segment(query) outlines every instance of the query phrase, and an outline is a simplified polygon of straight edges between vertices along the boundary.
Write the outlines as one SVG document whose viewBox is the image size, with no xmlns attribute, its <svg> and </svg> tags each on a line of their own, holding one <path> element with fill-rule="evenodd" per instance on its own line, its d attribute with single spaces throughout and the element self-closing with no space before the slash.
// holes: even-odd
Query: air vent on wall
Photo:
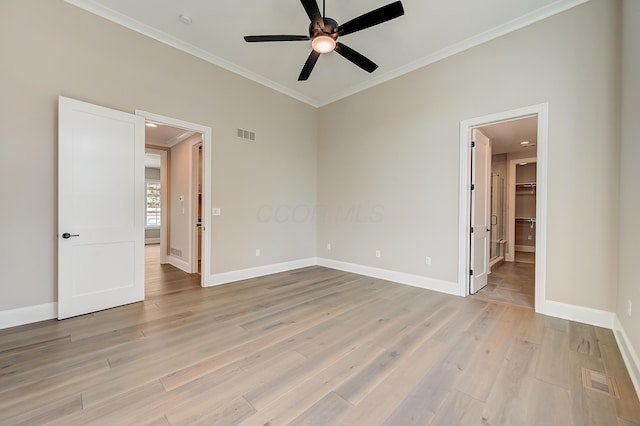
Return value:
<svg viewBox="0 0 640 426">
<path fill-rule="evenodd" d="M 241 139 L 250 141 L 255 142 L 255 132 L 254 132 L 247 130 L 238 128 L 237 131 L 237 137 Z"/>
</svg>

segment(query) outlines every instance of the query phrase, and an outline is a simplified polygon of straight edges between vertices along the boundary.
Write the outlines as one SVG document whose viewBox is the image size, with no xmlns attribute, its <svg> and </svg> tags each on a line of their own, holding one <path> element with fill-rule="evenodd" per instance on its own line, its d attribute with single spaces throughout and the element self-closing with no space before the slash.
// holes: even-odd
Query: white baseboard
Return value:
<svg viewBox="0 0 640 426">
<path fill-rule="evenodd" d="M 615 314 L 611 312 L 553 301 L 545 300 L 542 304 L 542 309 L 539 310 L 538 313 L 569 320 L 610 329 L 613 329 Z"/>
<path fill-rule="evenodd" d="M 535 246 L 519 245 L 515 245 L 515 251 L 517 251 L 535 253 Z"/>
<path fill-rule="evenodd" d="M 636 391 L 636 395 L 640 398 L 640 358 L 634 349 L 617 315 L 614 317 L 614 325 L 613 329 L 616 340 L 626 366 Z"/>
<path fill-rule="evenodd" d="M 208 277 L 205 282 L 205 287 L 214 286 L 249 279 L 287 271 L 317 265 L 317 258 L 306 258 L 297 260 L 267 265 L 245 269 L 213 274 Z"/>
<path fill-rule="evenodd" d="M 159 237 L 157 238 L 145 238 L 145 244 L 158 244 L 160 243 L 160 239 Z"/>
<path fill-rule="evenodd" d="M 382 269 L 363 265 L 355 264 L 322 258 L 319 258 L 317 265 L 325 267 L 391 281 L 412 286 L 454 295 L 459 296 L 459 287 L 457 282 L 451 282 L 405 273 Z"/>
<path fill-rule="evenodd" d="M 44 304 L 8 310 L 0 311 L 0 329 L 3 329 L 51 319 L 57 318 L 57 302 Z"/>
<path fill-rule="evenodd" d="M 181 259 L 169 255 L 168 257 L 167 255 L 167 263 L 187 273 L 191 273 L 191 267 L 189 263 Z"/>
</svg>

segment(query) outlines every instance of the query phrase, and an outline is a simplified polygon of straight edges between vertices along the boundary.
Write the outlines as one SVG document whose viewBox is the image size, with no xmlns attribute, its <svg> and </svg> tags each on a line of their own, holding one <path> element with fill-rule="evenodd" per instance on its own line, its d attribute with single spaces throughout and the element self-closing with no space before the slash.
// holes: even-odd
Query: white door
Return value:
<svg viewBox="0 0 640 426">
<path fill-rule="evenodd" d="M 145 212 L 144 183 L 144 118 L 67 98 L 59 97 L 58 217 L 58 320 L 143 300 L 144 296 L 144 220 Z"/>
<path fill-rule="evenodd" d="M 470 280 L 470 294 L 475 293 L 486 285 L 489 271 L 490 249 L 490 200 L 491 150 L 490 141 L 480 130 L 474 129 L 472 135 L 473 146 L 472 151 L 472 169 L 471 226 L 471 244 L 470 263 L 471 267 Z"/>
</svg>

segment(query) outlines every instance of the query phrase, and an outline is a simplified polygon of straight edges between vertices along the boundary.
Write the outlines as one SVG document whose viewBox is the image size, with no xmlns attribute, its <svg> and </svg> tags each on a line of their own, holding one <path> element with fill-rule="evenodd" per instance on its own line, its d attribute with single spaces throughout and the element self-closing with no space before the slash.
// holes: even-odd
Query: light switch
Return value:
<svg viewBox="0 0 640 426">
<path fill-rule="evenodd" d="M 215 216 L 220 216 L 221 214 L 221 208 L 212 208 L 212 215 Z"/>
</svg>

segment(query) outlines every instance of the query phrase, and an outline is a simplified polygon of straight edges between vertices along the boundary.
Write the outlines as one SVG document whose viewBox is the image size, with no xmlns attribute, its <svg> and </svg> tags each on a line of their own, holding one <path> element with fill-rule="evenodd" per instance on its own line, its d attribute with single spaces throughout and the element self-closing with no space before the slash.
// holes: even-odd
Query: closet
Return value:
<svg viewBox="0 0 640 426">
<path fill-rule="evenodd" d="M 516 168 L 515 187 L 515 261 L 529 263 L 534 263 L 535 255 L 536 229 L 536 163 L 533 162 L 529 163 L 519 163 Z"/>
</svg>

